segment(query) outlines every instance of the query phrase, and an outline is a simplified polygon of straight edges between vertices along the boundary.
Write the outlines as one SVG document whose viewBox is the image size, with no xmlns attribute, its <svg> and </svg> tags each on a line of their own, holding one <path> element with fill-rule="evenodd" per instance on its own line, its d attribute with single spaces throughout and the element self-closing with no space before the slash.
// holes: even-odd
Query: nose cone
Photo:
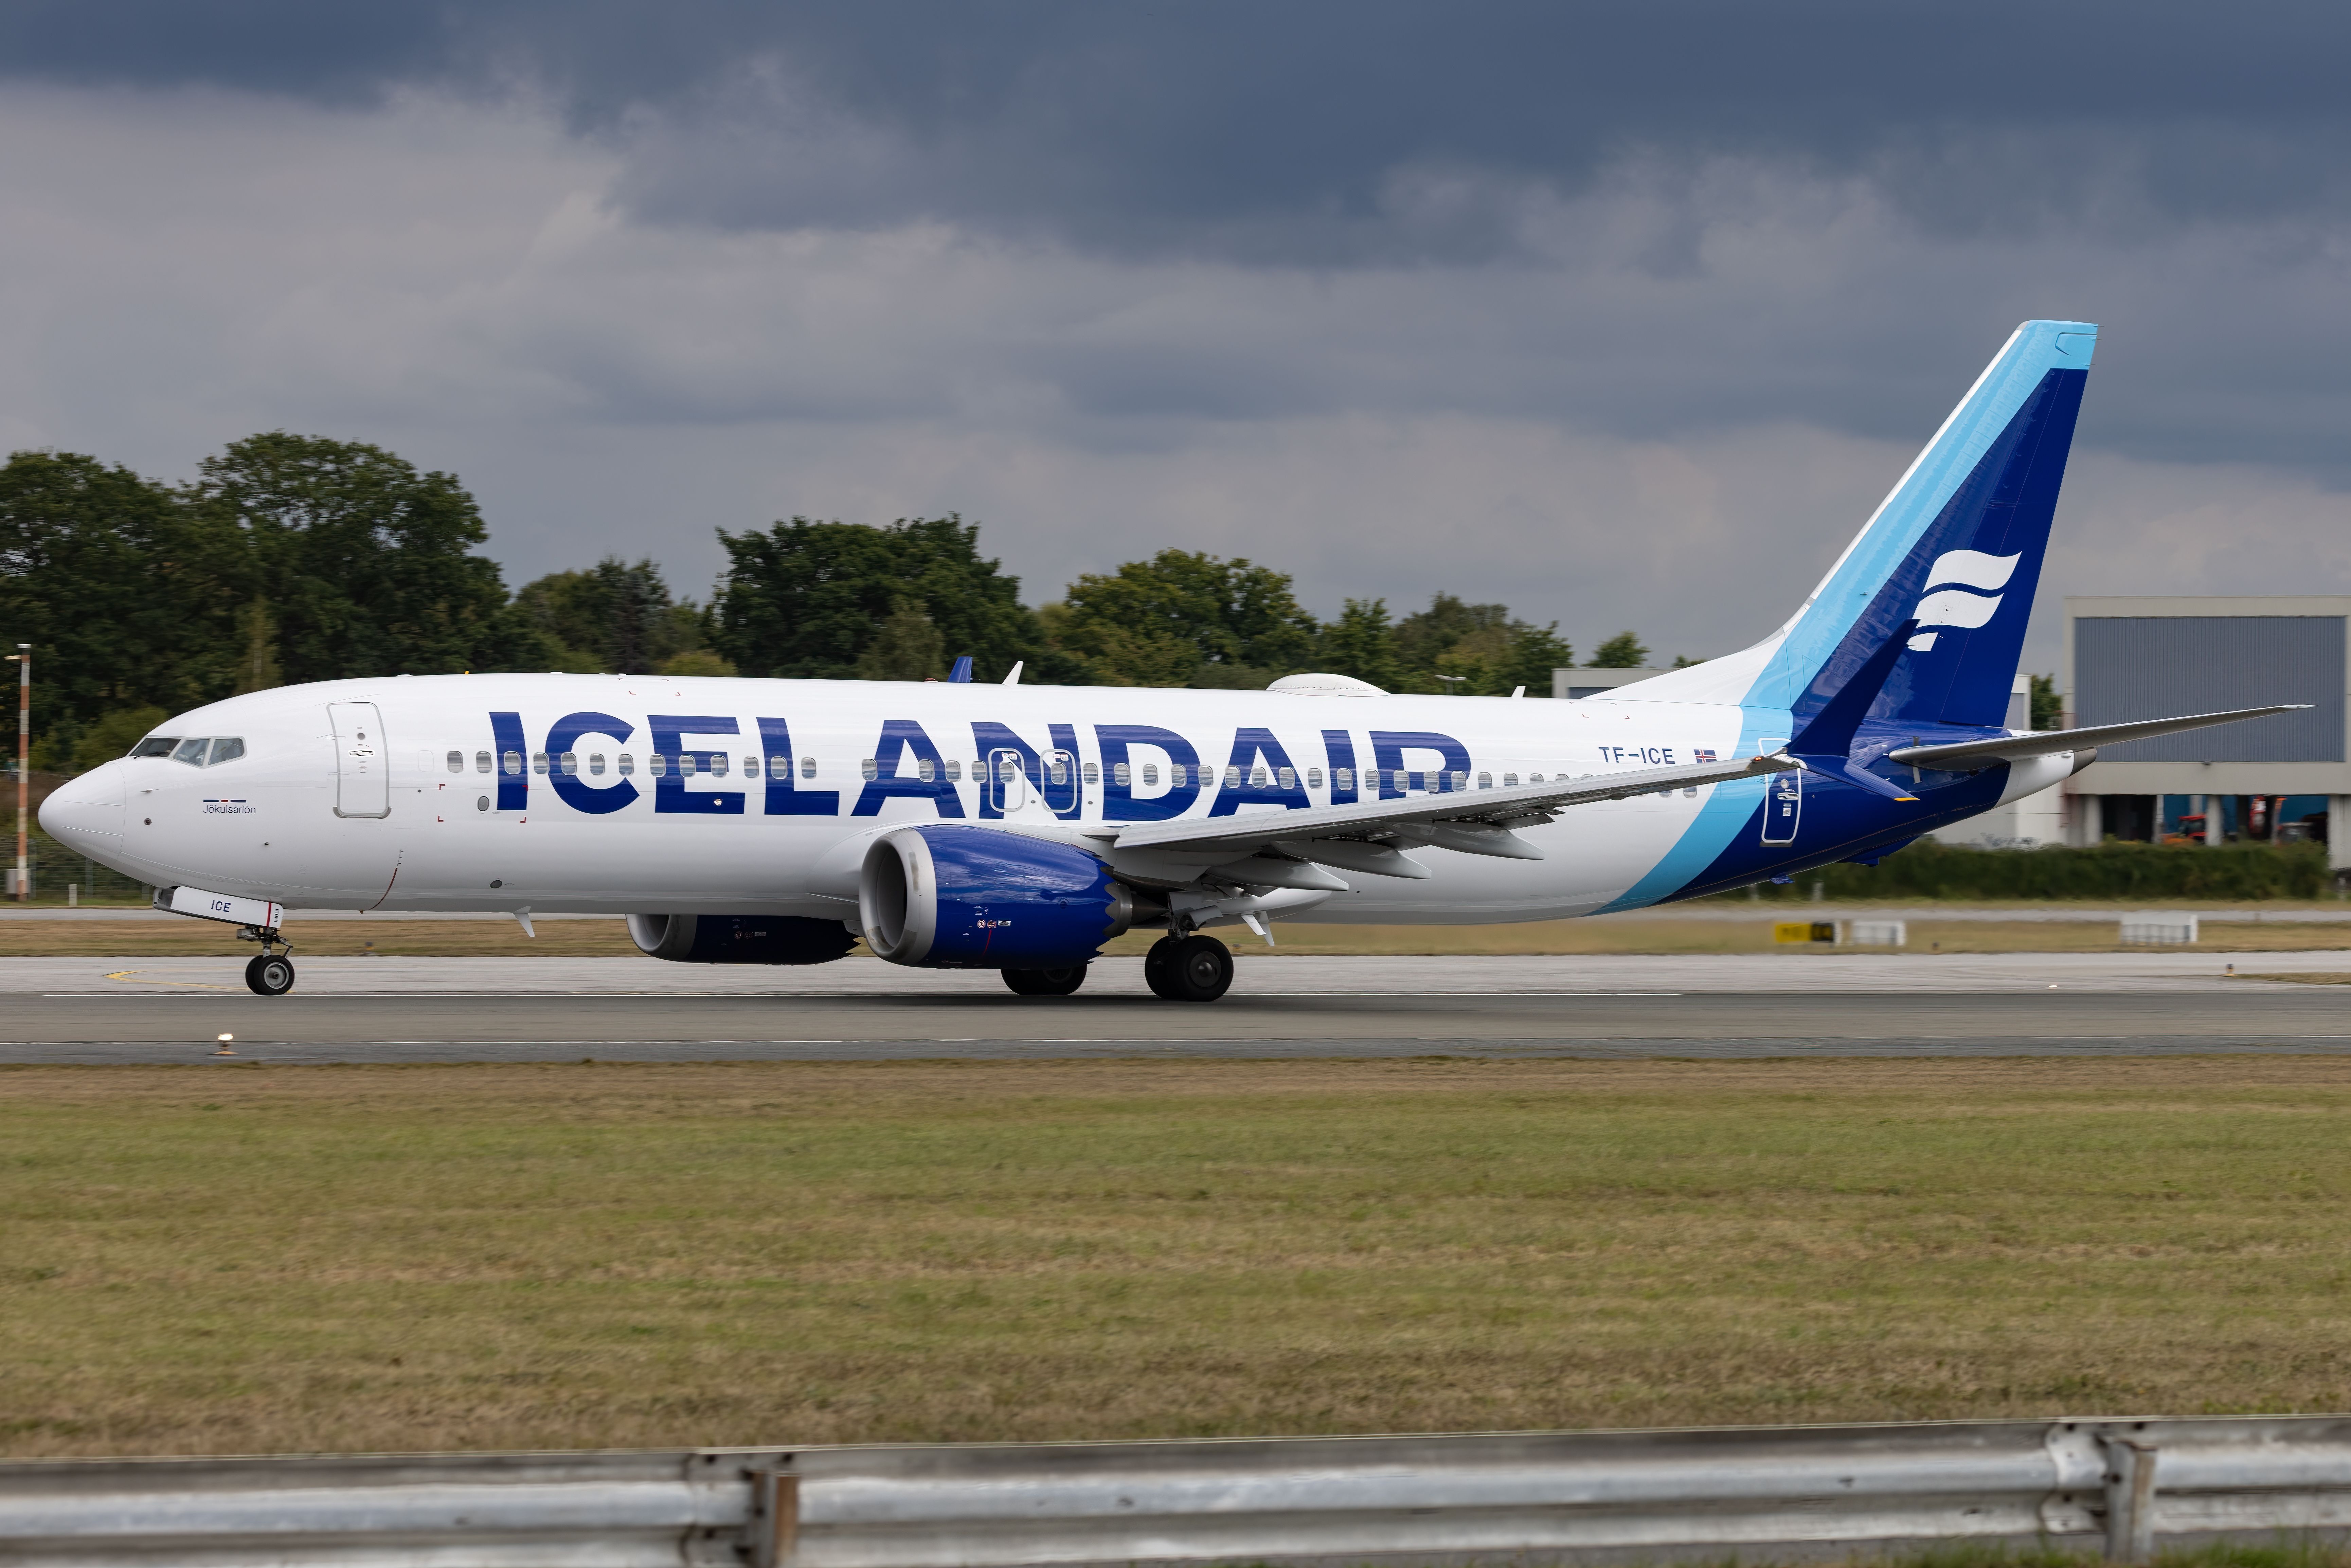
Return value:
<svg viewBox="0 0 2351 1568">
<path fill-rule="evenodd" d="M 118 760 L 66 782 L 47 795 L 37 813 L 42 829 L 70 850 L 104 861 L 119 856 L 122 842 L 125 794 L 124 764 Z"/>
</svg>

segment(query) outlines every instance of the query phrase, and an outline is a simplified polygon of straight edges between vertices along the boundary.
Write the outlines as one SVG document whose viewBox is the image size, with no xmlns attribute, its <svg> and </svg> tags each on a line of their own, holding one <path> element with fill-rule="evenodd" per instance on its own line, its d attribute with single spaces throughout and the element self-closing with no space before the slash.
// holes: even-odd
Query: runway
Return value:
<svg viewBox="0 0 2351 1568">
<path fill-rule="evenodd" d="M 2351 987 L 2264 982 L 2261 972 L 2351 973 L 2351 952 L 2203 955 L 2192 951 L 2116 955 L 1777 955 L 1641 957 L 1330 958 L 1244 956 L 1232 993 L 1214 1005 L 1162 1003 L 1144 988 L 1139 959 L 1104 959 L 1075 998 L 1015 998 L 992 973 L 910 971 L 860 958 L 812 968 L 758 969 L 598 959 L 340 958 L 304 961 L 295 994 L 266 999 L 245 991 L 235 959 L 0 959 L 0 1063 L 434 1062 L 438 1061 L 988 1059 L 1151 1056 L 1346 1058 L 1424 1056 L 1736 1058 L 1822 1055 L 1902 1057 L 2172 1054 L 2222 1051 L 2351 1053 Z M 233 1059 L 215 1055 L 221 1033 L 233 1034 Z"/>
</svg>

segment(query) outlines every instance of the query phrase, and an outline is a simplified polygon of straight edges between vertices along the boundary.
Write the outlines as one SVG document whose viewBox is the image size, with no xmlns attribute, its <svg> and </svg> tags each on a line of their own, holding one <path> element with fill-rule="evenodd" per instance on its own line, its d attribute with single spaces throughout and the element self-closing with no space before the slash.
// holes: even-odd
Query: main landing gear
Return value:
<svg viewBox="0 0 2351 1568">
<path fill-rule="evenodd" d="M 1155 995 L 1169 1000 L 1213 1001 L 1225 995 L 1233 979 L 1233 965 L 1229 950 L 1217 939 L 1197 934 L 1185 936 L 1171 935 L 1159 940 L 1146 952 L 1144 967 L 1145 981 Z"/>
<path fill-rule="evenodd" d="M 999 971 L 1008 988 L 1017 994 L 1027 996 L 1061 996 L 1072 994 L 1081 987 L 1086 977 L 1087 965 L 1080 964 L 1063 967 L 1039 969 L 1004 969 Z"/>
<path fill-rule="evenodd" d="M 261 942 L 263 951 L 249 961 L 245 971 L 246 983 L 252 991 L 262 996 L 283 996 L 291 990 L 296 977 L 290 949 L 275 928 L 264 929 L 247 926 L 239 932 L 240 939 Z M 272 947 L 283 947 L 283 953 L 273 953 Z"/>
</svg>

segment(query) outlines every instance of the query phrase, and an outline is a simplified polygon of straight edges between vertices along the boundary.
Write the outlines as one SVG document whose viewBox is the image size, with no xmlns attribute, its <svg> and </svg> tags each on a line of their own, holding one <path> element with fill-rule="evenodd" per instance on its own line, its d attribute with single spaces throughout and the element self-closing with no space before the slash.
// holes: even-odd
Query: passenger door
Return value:
<svg viewBox="0 0 2351 1568">
<path fill-rule="evenodd" d="M 336 742 L 338 767 L 336 816 L 345 818 L 382 818 L 389 815 L 389 751 L 376 705 L 361 701 L 328 704 Z"/>
</svg>

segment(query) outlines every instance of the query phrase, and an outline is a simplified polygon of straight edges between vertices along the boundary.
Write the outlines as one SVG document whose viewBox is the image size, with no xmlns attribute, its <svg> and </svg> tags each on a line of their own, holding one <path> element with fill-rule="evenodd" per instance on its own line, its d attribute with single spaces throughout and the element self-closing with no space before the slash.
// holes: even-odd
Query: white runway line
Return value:
<svg viewBox="0 0 2351 1568">
<path fill-rule="evenodd" d="M 2129 993 L 2213 990 L 2244 987 L 2262 972 L 2351 973 L 2351 952 L 1914 955 L 1810 954 L 1519 956 L 1238 956 L 1234 998 L 1339 996 L 1626 996 L 1667 993 L 1915 993 L 2072 989 Z M 695 995 L 894 998 L 1009 996 L 993 971 L 909 969 L 862 957 L 795 967 L 682 965 L 646 959 L 538 957 L 298 957 L 298 996 L 480 995 L 484 996 Z M 0 957 L 0 992 L 158 997 L 244 990 L 241 955 L 215 958 Z M 1082 995 L 1144 993 L 1139 957 L 1101 959 Z"/>
</svg>

